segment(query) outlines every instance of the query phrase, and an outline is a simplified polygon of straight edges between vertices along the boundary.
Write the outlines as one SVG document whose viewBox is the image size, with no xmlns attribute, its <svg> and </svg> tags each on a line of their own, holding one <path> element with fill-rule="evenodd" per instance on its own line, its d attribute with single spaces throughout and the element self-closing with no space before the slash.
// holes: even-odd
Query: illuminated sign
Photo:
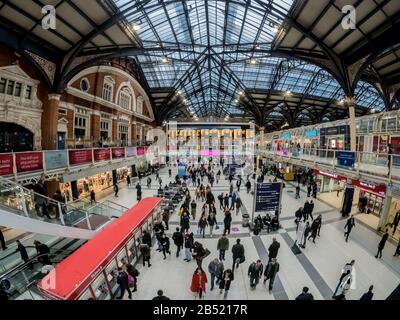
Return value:
<svg viewBox="0 0 400 320">
<path fill-rule="evenodd" d="M 292 135 L 289 133 L 284 133 L 282 136 L 283 139 L 291 139 Z"/>
<path fill-rule="evenodd" d="M 306 133 L 306 137 L 316 137 L 317 135 L 317 130 L 307 130 Z"/>
</svg>

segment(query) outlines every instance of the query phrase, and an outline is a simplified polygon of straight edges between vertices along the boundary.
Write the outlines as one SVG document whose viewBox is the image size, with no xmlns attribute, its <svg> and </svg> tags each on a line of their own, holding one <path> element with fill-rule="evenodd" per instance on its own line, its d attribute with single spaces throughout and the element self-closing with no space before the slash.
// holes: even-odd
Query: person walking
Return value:
<svg viewBox="0 0 400 320">
<path fill-rule="evenodd" d="M 144 230 L 143 232 L 142 241 L 143 244 L 147 244 L 149 247 L 149 249 L 152 245 L 152 240 L 151 235 L 146 231 L 148 230 Z"/>
<path fill-rule="evenodd" d="M 184 245 L 185 249 L 185 257 L 184 261 L 188 262 L 191 261 L 192 257 L 192 250 L 194 242 L 194 237 L 193 233 L 191 233 L 185 236 L 185 241 Z"/>
<path fill-rule="evenodd" d="M 384 234 L 378 245 L 378 251 L 375 257 L 377 259 L 379 254 L 379 258 L 382 258 L 382 252 L 385 246 L 387 240 L 389 236 L 388 229 L 386 229 Z"/>
<path fill-rule="evenodd" d="M 232 246 L 232 256 L 233 260 L 232 271 L 233 273 L 235 270 L 235 265 L 237 269 L 239 266 L 239 264 L 243 263 L 245 260 L 244 250 L 244 246 L 240 243 L 240 239 L 236 239 L 236 244 Z"/>
<path fill-rule="evenodd" d="M 319 217 L 317 218 L 312 222 L 311 227 L 311 234 L 308 238 L 308 240 L 313 239 L 313 243 L 315 243 L 315 239 L 317 236 L 318 229 L 319 225 Z"/>
<path fill-rule="evenodd" d="M 346 237 L 345 241 L 348 242 L 348 239 L 351 231 L 354 226 L 355 228 L 355 222 L 354 215 L 350 215 L 352 216 L 348 219 L 344 228 L 345 230 L 347 227 L 347 232 L 344 233 L 345 238 Z"/>
<path fill-rule="evenodd" d="M 149 268 L 151 265 L 150 261 L 151 253 L 150 246 L 147 244 L 142 242 L 142 244 L 140 244 L 139 249 L 142 255 L 143 261 L 143 268 L 145 265 L 146 260 Z"/>
<path fill-rule="evenodd" d="M 164 222 L 165 226 L 165 230 L 169 230 L 169 224 L 170 214 L 168 209 L 165 209 L 162 214 L 162 221 Z"/>
<path fill-rule="evenodd" d="M 268 261 L 269 263 L 272 259 L 277 258 L 278 253 L 280 246 L 280 244 L 275 237 L 273 237 L 273 241 L 271 245 L 269 246 L 268 250 L 269 254 L 268 252 L 269 261 Z"/>
<path fill-rule="evenodd" d="M 296 187 L 296 190 L 295 199 L 300 199 L 300 187 L 299 183 Z"/>
<path fill-rule="evenodd" d="M 398 211 L 397 211 L 393 220 L 392 225 L 393 230 L 392 235 L 395 235 L 395 233 L 400 222 L 400 210 Z"/>
<path fill-rule="evenodd" d="M 372 291 L 374 287 L 372 286 L 374 285 L 371 285 L 366 293 L 365 293 L 361 296 L 360 300 L 365 301 L 371 301 L 373 297 L 373 295 L 374 295 Z"/>
<path fill-rule="evenodd" d="M 142 187 L 139 182 L 138 182 L 136 186 L 137 194 L 137 201 L 141 201 L 142 197 Z"/>
<path fill-rule="evenodd" d="M 166 258 L 166 253 L 171 254 L 170 249 L 170 245 L 169 236 L 168 238 L 164 232 L 161 237 L 161 241 L 162 251 L 164 258 L 163 257 L 164 261 Z"/>
<path fill-rule="evenodd" d="M 226 210 L 225 212 L 225 216 L 223 221 L 224 223 L 224 229 L 223 233 L 229 235 L 230 233 L 231 228 L 232 218 L 230 210 Z"/>
<path fill-rule="evenodd" d="M 393 256 L 397 257 L 395 256 L 400 255 L 400 239 L 397 246 L 397 247 Z"/>
<path fill-rule="evenodd" d="M 307 186 L 307 197 L 310 197 L 311 192 L 312 188 L 311 183 L 310 181 Z"/>
<path fill-rule="evenodd" d="M 149 189 L 151 186 L 151 181 L 152 181 L 150 177 L 148 177 L 147 180 L 147 188 Z"/>
<path fill-rule="evenodd" d="M 206 273 L 199 267 L 198 267 L 193 274 L 190 288 L 193 293 L 195 293 L 195 300 L 197 297 L 202 300 L 206 291 L 206 283 L 208 282 Z"/>
<path fill-rule="evenodd" d="M 184 206 L 183 211 L 184 211 L 181 217 L 181 232 L 184 233 L 188 232 L 190 228 L 190 220 L 189 213 Z"/>
<path fill-rule="evenodd" d="M 304 205 L 303 208 L 303 222 L 306 222 L 308 219 L 310 207 L 310 205 L 308 201 L 309 200 L 307 200 Z"/>
<path fill-rule="evenodd" d="M 309 301 L 314 300 L 313 295 L 307 291 L 309 291 L 309 288 L 307 287 L 303 287 L 302 293 L 294 299 L 296 300 L 303 301 Z"/>
<path fill-rule="evenodd" d="M 312 222 L 314 219 L 312 213 L 313 213 L 315 205 L 312 199 L 309 204 L 309 211 L 308 213 L 311 218 Z"/>
<path fill-rule="evenodd" d="M 226 260 L 225 259 L 225 253 L 229 248 L 229 239 L 227 238 L 225 232 L 218 241 L 217 246 L 217 250 L 219 250 L 219 259 L 222 261 Z"/>
<path fill-rule="evenodd" d="M 208 257 L 209 251 L 204 248 L 202 244 L 196 241 L 193 246 L 193 252 L 192 254 L 196 260 L 196 262 L 199 268 L 202 268 L 202 262 L 207 255 Z"/>
<path fill-rule="evenodd" d="M 210 228 L 210 237 L 214 236 L 213 235 L 213 231 L 214 227 L 217 223 L 216 216 L 215 214 L 210 212 L 209 216 L 208 214 L 207 222 Z"/>
<path fill-rule="evenodd" d="M 224 270 L 224 265 L 217 257 L 210 262 L 208 266 L 208 270 L 211 276 L 211 286 L 210 290 L 211 292 L 214 288 L 215 281 L 217 285 L 218 284 Z"/>
<path fill-rule="evenodd" d="M 203 236 L 204 239 L 205 237 L 205 229 L 208 225 L 208 223 L 204 213 L 203 213 L 198 223 L 198 234 L 202 234 Z"/>
<path fill-rule="evenodd" d="M 177 248 L 176 257 L 180 257 L 179 256 L 180 251 L 183 246 L 184 240 L 183 235 L 180 231 L 180 228 L 178 227 L 177 226 L 176 230 L 173 235 L 172 238 Z"/>
<path fill-rule="evenodd" d="M 117 183 L 115 183 L 114 186 L 114 196 L 117 197 L 118 197 L 119 188 Z"/>
<path fill-rule="evenodd" d="M 121 300 L 124 296 L 125 292 L 127 290 L 129 299 L 132 299 L 132 295 L 131 291 L 129 287 L 128 274 L 122 268 L 118 268 L 117 284 L 119 284 L 120 295 L 116 298 L 119 300 Z"/>
<path fill-rule="evenodd" d="M 96 203 L 96 195 L 93 189 L 92 188 L 90 195 L 90 202 L 91 204 Z"/>
<path fill-rule="evenodd" d="M 264 272 L 264 279 L 263 283 L 266 284 L 266 282 L 269 278 L 269 293 L 271 294 L 273 287 L 274 281 L 276 276 L 279 271 L 279 263 L 278 263 L 276 258 L 273 258 L 267 265 Z"/>
<path fill-rule="evenodd" d="M 299 220 L 297 228 L 296 239 L 294 244 L 296 245 L 296 244 L 300 247 L 301 247 L 303 242 L 304 242 L 304 233 L 306 225 L 304 222 L 300 221 Z"/>
<path fill-rule="evenodd" d="M 129 264 L 128 263 L 126 270 L 126 271 L 128 275 L 128 282 L 131 287 L 133 287 L 132 293 L 137 291 L 137 277 L 138 277 L 140 273 L 139 272 L 133 265 Z M 132 283 L 129 283 L 130 278 L 132 279 Z"/>
<path fill-rule="evenodd" d="M 19 240 L 16 240 L 17 247 L 16 252 L 19 252 L 22 260 L 23 260 L 25 264 L 29 262 L 29 256 L 25 247 Z M 33 265 L 31 262 L 29 265 L 28 263 L 28 267 L 31 271 L 33 269 Z"/>
<path fill-rule="evenodd" d="M 249 179 L 247 179 L 246 186 L 247 194 L 249 194 L 251 189 L 251 183 Z"/>
<path fill-rule="evenodd" d="M 191 214 L 193 221 L 195 220 L 196 216 L 196 212 L 197 204 L 195 200 L 193 199 L 191 203 Z"/>
<path fill-rule="evenodd" d="M 127 188 L 130 188 L 131 186 L 131 179 L 129 175 L 127 175 L 126 180 L 127 184 Z"/>
<path fill-rule="evenodd" d="M 0 228 L 0 240 L 1 246 L 3 251 L 7 249 L 7 247 L 5 241 L 4 236 Z"/>
<path fill-rule="evenodd" d="M 302 248 L 306 249 L 306 244 L 307 238 L 310 232 L 311 232 L 311 228 L 309 223 L 307 220 L 304 230 L 304 234 Z"/>
<path fill-rule="evenodd" d="M 224 300 L 226 300 L 228 294 L 229 288 L 230 290 L 231 283 L 234 279 L 233 271 L 230 269 L 228 269 L 224 271 L 221 277 L 221 279 L 219 283 L 220 294 L 222 294 L 224 291 Z"/>
<path fill-rule="evenodd" d="M 44 244 L 37 240 L 36 241 L 35 239 L 34 244 L 36 248 L 38 257 L 38 261 L 44 265 L 50 265 L 52 264 L 50 259 L 49 256 L 50 250 L 48 246 Z"/>
<path fill-rule="evenodd" d="M 224 194 L 222 193 L 216 198 L 218 198 L 220 206 L 220 210 L 223 210 L 224 208 Z"/>
<path fill-rule="evenodd" d="M 334 298 L 337 294 L 337 293 L 341 286 L 343 286 L 343 281 L 346 277 L 346 281 L 348 280 L 348 276 L 352 274 L 354 272 L 354 268 L 355 260 L 351 260 L 351 262 L 350 263 L 346 263 L 342 270 L 342 272 L 337 286 L 333 294 L 332 298 Z"/>
<path fill-rule="evenodd" d="M 317 216 L 318 223 L 318 227 L 317 231 L 318 229 L 317 235 L 320 236 L 320 232 L 322 224 L 322 216 L 320 213 L 318 217 Z"/>
<path fill-rule="evenodd" d="M 228 193 L 227 193 L 224 198 L 224 205 L 223 209 L 226 210 L 229 206 L 229 197 Z"/>
<path fill-rule="evenodd" d="M 170 167 L 168 171 L 169 175 L 169 177 L 170 179 L 172 175 L 172 171 Z"/>
<path fill-rule="evenodd" d="M 259 279 L 262 277 L 263 273 L 263 265 L 261 262 L 261 260 L 257 260 L 257 262 L 254 262 L 250 264 L 248 271 L 248 275 L 250 278 L 250 288 L 254 290 L 259 282 Z"/>
<path fill-rule="evenodd" d="M 238 196 L 236 200 L 236 215 L 240 214 L 238 213 L 241 212 L 242 204 L 243 204 L 241 198 Z"/>
</svg>

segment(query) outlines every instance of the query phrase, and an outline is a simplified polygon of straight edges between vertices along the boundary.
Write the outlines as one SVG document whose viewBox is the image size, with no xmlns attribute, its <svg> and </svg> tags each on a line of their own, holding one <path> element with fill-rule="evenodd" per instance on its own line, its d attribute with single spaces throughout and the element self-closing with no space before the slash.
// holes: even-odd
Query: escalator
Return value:
<svg viewBox="0 0 400 320">
<path fill-rule="evenodd" d="M 31 258 L 28 262 L 20 264 L 10 269 L 5 273 L 0 276 L 0 288 L 6 291 L 10 300 L 39 300 L 43 299 L 36 288 L 36 284 L 57 264 L 73 253 L 78 248 L 86 241 L 80 240 L 70 241 L 70 245 L 74 247 L 73 249 L 58 248 L 52 247 L 48 256 L 52 264 L 50 265 L 46 265 L 42 262 L 46 255 L 39 255 L 37 254 Z"/>
<path fill-rule="evenodd" d="M 127 209 L 116 204 L 115 205 L 98 203 L 88 206 L 83 205 L 79 202 L 77 203 L 67 204 L 59 202 L 29 190 L 14 182 L 0 177 L 0 217 L 1 225 L 35 233 L 43 234 L 76 239 L 89 239 L 102 229 L 115 218 L 121 215 Z"/>
</svg>

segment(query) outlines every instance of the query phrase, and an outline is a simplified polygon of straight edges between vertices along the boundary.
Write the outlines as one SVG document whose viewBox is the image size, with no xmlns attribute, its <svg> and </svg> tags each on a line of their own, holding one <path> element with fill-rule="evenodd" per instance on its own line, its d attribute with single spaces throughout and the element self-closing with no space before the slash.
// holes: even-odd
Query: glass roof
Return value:
<svg viewBox="0 0 400 320">
<path fill-rule="evenodd" d="M 217 115 L 245 114 L 246 107 L 238 102 L 240 91 L 255 90 L 268 90 L 287 91 L 330 100 L 343 99 L 343 92 L 338 82 L 327 72 L 317 66 L 284 58 L 271 57 L 268 52 L 271 48 L 271 43 L 295 0 L 239 0 L 233 1 L 211 0 L 183 0 L 167 1 L 149 0 L 132 7 L 132 0 L 112 0 L 124 12 L 127 20 L 137 34 L 145 51 L 143 55 L 135 56 L 151 88 L 173 91 L 181 91 L 186 100 L 186 107 L 199 116 Z M 356 90 L 358 106 L 382 110 L 384 105 L 377 91 L 369 84 L 360 82 Z"/>
</svg>

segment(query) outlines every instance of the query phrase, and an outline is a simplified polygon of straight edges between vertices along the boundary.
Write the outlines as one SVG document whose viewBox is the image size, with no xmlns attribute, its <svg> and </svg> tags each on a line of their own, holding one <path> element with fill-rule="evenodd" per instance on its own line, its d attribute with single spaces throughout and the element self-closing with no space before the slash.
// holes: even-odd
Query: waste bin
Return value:
<svg viewBox="0 0 400 320">
<path fill-rule="evenodd" d="M 244 227 L 248 227 L 249 225 L 250 218 L 249 214 L 245 213 L 243 214 L 242 215 L 242 226 Z"/>
</svg>

